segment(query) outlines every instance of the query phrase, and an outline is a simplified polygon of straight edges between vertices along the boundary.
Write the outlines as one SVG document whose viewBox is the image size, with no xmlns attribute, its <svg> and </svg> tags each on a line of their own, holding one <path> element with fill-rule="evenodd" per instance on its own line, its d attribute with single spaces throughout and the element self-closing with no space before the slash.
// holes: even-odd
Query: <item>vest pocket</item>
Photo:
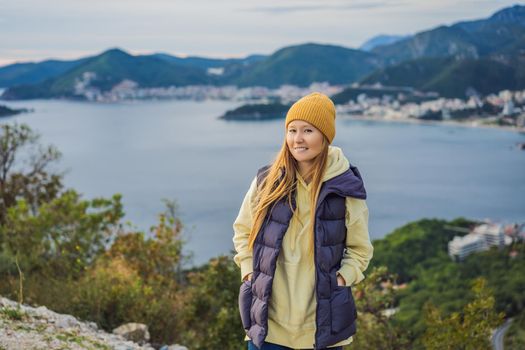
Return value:
<svg viewBox="0 0 525 350">
<path fill-rule="evenodd" d="M 355 321 L 357 317 L 357 312 L 354 298 L 351 291 L 351 287 L 341 286 L 337 286 L 333 292 L 330 305 L 331 307 L 331 329 L 333 334 L 340 332 L 352 325 Z"/>
<path fill-rule="evenodd" d="M 248 331 L 251 326 L 251 320 L 250 311 L 252 303 L 252 282 L 249 280 L 243 281 L 240 287 L 238 300 L 239 304 L 239 310 L 242 324 L 245 331 Z"/>
</svg>

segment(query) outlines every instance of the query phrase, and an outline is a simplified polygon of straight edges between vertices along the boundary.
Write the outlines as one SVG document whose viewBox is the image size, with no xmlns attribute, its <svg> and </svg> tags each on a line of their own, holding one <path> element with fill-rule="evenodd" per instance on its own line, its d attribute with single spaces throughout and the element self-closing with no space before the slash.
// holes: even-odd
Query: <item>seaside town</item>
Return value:
<svg viewBox="0 0 525 350">
<path fill-rule="evenodd" d="M 443 98 L 436 95 L 432 99 L 429 93 L 424 101 L 401 103 L 403 96 L 395 96 L 385 95 L 381 98 L 369 97 L 364 94 L 358 95 L 356 101 L 352 100 L 344 105 L 338 106 L 338 111 L 344 114 L 360 115 L 367 118 L 390 120 L 402 120 L 437 121 L 450 122 L 457 121 L 475 126 L 490 126 L 505 127 L 525 132 L 525 90 L 517 91 L 503 90 L 495 94 L 491 94 L 482 97 L 474 93 L 466 100 L 455 98 Z"/>
<path fill-rule="evenodd" d="M 458 122 L 472 126 L 485 126 L 500 127 L 525 132 L 525 90 L 516 91 L 504 90 L 484 96 L 479 95 L 473 90 L 468 92 L 468 99 L 450 98 L 440 97 L 436 92 L 423 92 L 407 87 L 387 87 L 377 83 L 373 85 L 360 85 L 356 83 L 350 86 L 332 85 L 325 83 L 314 83 L 307 87 L 284 85 L 276 89 L 258 86 L 240 88 L 233 85 L 222 86 L 202 85 L 147 88 L 140 87 L 135 81 L 124 80 L 105 93 L 89 84 L 96 77 L 95 73 L 85 72 L 80 80 L 76 81 L 75 94 L 93 102 L 114 102 L 130 100 L 180 99 L 185 100 L 228 100 L 249 103 L 266 103 L 279 102 L 283 104 L 289 104 L 311 91 L 319 91 L 331 96 L 341 93 L 347 88 L 372 92 L 377 91 L 380 97 L 369 96 L 365 93 L 360 93 L 346 103 L 337 105 L 337 112 L 342 115 L 350 115 L 357 118 L 398 121 L 425 121 Z"/>
</svg>

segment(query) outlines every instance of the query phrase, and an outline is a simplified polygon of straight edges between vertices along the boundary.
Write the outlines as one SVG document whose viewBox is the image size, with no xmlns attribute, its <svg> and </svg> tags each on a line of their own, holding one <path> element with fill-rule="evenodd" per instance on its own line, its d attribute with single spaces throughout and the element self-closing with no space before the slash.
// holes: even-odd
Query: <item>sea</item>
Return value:
<svg viewBox="0 0 525 350">
<path fill-rule="evenodd" d="M 217 118 L 222 114 L 241 105 L 240 101 L 208 100 L 200 101 L 172 100 L 99 103 L 56 100 L 1 101 L 11 108 L 32 108 L 32 112 L 1 119 L 0 123 L 25 123 L 41 135 L 41 144 L 53 144 L 62 152 L 62 159 L 51 168 L 57 171 L 65 171 L 64 180 L 66 187 L 76 189 L 86 199 L 122 194 L 126 221 L 130 228 L 148 233 L 151 226 L 157 223 L 159 213 L 165 210 L 164 198 L 177 202 L 177 212 L 184 225 L 184 251 L 192 256 L 190 265 L 199 265 L 218 255 L 233 253 L 233 224 L 245 194 L 258 168 L 271 162 L 282 144 L 284 136 L 284 120 L 254 121 L 227 121 Z M 516 148 L 517 142 L 525 142 L 525 135 L 507 130 L 446 125 L 362 120 L 342 115 L 336 119 L 337 130 L 333 145 L 341 147 L 352 165 L 357 166 L 364 180 L 369 210 L 369 232 L 372 240 L 381 238 L 407 223 L 424 218 L 451 219 L 460 217 L 479 220 L 486 219 L 506 224 L 525 221 L 525 151 Z"/>
</svg>

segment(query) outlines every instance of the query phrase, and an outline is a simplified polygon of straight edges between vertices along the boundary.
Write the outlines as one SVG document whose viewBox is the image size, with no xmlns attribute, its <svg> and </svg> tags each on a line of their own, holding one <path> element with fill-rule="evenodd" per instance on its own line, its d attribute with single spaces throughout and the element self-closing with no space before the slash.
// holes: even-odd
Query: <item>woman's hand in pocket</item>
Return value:
<svg viewBox="0 0 525 350">
<path fill-rule="evenodd" d="M 253 273 L 249 273 L 249 274 L 245 276 L 244 281 L 251 281 L 252 279 L 252 277 Z"/>
<path fill-rule="evenodd" d="M 340 286 L 346 286 L 346 282 L 344 278 L 338 273 L 337 276 L 337 285 Z"/>
</svg>

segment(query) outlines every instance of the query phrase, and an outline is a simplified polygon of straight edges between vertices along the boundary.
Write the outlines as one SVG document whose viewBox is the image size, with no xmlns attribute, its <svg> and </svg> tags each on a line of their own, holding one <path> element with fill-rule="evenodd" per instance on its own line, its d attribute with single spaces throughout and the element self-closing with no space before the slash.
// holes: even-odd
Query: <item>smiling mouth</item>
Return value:
<svg viewBox="0 0 525 350">
<path fill-rule="evenodd" d="M 295 147 L 294 150 L 299 151 L 308 150 L 308 148 L 304 147 Z"/>
</svg>

